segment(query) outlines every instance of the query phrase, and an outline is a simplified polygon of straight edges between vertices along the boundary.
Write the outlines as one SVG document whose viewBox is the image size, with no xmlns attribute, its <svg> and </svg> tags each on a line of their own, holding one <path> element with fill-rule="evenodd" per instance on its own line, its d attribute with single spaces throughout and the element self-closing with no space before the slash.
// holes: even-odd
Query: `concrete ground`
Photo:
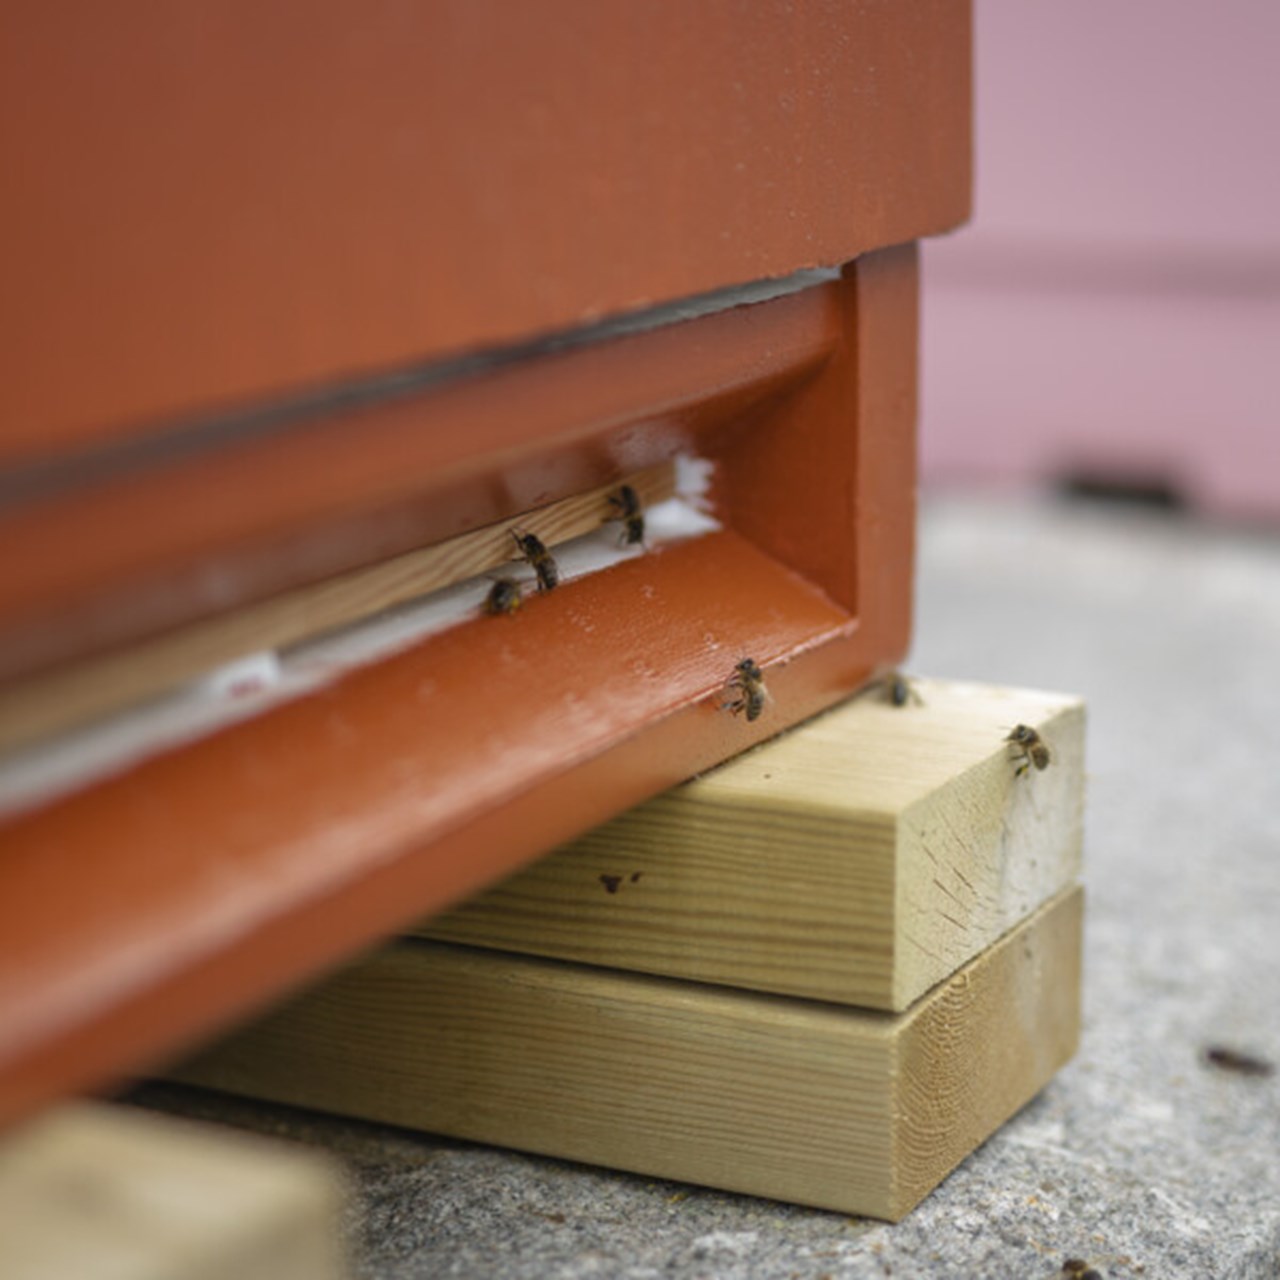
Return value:
<svg viewBox="0 0 1280 1280">
<path fill-rule="evenodd" d="M 146 1102 L 331 1148 L 348 1162 L 356 1192 L 348 1219 L 356 1275 L 371 1280 L 441 1277 L 809 1278 L 830 1277 L 1055 1277 L 1067 1257 L 1085 1258 L 1105 1277 L 1269 1279 L 1280 1276 L 1280 1073 L 1252 1074 L 1207 1063 L 1204 1051 L 1216 1045 L 1280 1065 L 1280 536 L 1223 530 L 1171 516 L 1059 503 L 937 499 L 924 510 L 914 671 L 1082 693 L 1090 702 L 1085 1036 L 1078 1059 L 903 1222 L 893 1226 L 161 1086 L 141 1091 Z"/>
</svg>

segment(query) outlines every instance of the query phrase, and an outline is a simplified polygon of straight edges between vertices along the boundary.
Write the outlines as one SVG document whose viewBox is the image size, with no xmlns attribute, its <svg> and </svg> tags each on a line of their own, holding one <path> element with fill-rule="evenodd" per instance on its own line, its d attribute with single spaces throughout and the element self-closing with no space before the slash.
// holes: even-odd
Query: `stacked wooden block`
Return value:
<svg viewBox="0 0 1280 1280">
<path fill-rule="evenodd" d="M 361 963 L 182 1069 L 179 1077 L 215 1087 L 630 1170 L 896 1221 L 1040 1088 L 1071 1056 L 1078 1041 L 1082 906 L 1079 872 L 1083 783 L 1083 705 L 1062 696 L 922 680 L 904 706 L 874 690 L 616 819 Z M 1048 769 L 1025 769 L 1006 736 L 1019 723 L 1034 727 L 1052 752 Z"/>
</svg>

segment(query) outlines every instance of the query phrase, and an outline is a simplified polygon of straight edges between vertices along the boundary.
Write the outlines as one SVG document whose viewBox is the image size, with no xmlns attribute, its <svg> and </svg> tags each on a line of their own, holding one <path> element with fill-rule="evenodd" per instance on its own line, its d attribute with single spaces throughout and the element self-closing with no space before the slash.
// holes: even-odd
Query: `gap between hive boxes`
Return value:
<svg viewBox="0 0 1280 1280">
<path fill-rule="evenodd" d="M 935 680 L 915 681 L 919 700 L 896 708 L 874 689 L 704 775 L 623 814 L 418 930 L 421 936 L 702 981 L 900 1011 L 1079 877 L 1084 783 L 1084 708 L 1079 699 L 1057 694 Z M 1019 722 L 1035 727 L 1052 749 L 1051 768 L 1019 775 L 1005 735 Z"/>
</svg>

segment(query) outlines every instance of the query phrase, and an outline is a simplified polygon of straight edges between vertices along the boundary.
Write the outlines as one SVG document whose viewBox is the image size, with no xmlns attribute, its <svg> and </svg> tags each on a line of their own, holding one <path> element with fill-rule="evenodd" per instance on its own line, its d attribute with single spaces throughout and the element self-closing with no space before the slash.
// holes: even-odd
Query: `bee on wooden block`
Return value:
<svg viewBox="0 0 1280 1280">
<path fill-rule="evenodd" d="M 1015 771 L 1015 776 L 1020 777 L 1033 766 L 1039 771 L 1046 769 L 1052 760 L 1049 748 L 1036 730 L 1024 724 L 1019 724 L 1014 727 L 1004 740 L 1016 748 L 1015 757 L 1022 761 Z"/>
<path fill-rule="evenodd" d="M 615 495 L 611 495 L 608 500 L 611 506 L 617 509 L 618 515 L 614 518 L 620 520 L 624 526 L 621 540 L 624 545 L 644 544 L 645 518 L 639 497 L 631 485 L 623 485 Z"/>
<path fill-rule="evenodd" d="M 519 584 L 514 578 L 504 577 L 494 580 L 485 602 L 484 609 L 488 615 L 512 615 L 522 606 L 522 592 Z"/>
<path fill-rule="evenodd" d="M 887 702 L 896 707 L 903 707 L 912 704 L 924 706 L 924 701 L 912 682 L 900 672 L 892 671 L 882 678 L 881 683 Z"/>
<path fill-rule="evenodd" d="M 521 555 L 533 568 L 537 576 L 539 591 L 550 591 L 559 584 L 559 571 L 554 558 L 537 535 L 530 533 L 522 533 L 513 529 L 511 533 Z"/>
<path fill-rule="evenodd" d="M 730 681 L 730 687 L 738 691 L 738 696 L 723 706 L 736 715 L 744 711 L 749 722 L 758 718 L 764 707 L 767 695 L 761 670 L 752 658 L 745 658 L 736 665 L 734 675 Z"/>
</svg>

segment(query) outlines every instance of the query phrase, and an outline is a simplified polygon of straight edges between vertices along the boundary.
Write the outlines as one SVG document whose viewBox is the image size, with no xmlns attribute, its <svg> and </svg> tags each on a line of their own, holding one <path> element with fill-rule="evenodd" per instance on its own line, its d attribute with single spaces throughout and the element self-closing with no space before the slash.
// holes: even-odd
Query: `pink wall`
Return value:
<svg viewBox="0 0 1280 1280">
<path fill-rule="evenodd" d="M 1208 509 L 1280 519 L 1280 26 L 1277 0 L 1238 0 L 1210 6 L 1185 0 L 1082 0 L 1050 5 L 977 0 L 977 192 L 973 225 L 925 248 L 923 467 L 926 484 L 1041 481 L 1084 470 L 1117 480 L 1168 482 Z"/>
</svg>

